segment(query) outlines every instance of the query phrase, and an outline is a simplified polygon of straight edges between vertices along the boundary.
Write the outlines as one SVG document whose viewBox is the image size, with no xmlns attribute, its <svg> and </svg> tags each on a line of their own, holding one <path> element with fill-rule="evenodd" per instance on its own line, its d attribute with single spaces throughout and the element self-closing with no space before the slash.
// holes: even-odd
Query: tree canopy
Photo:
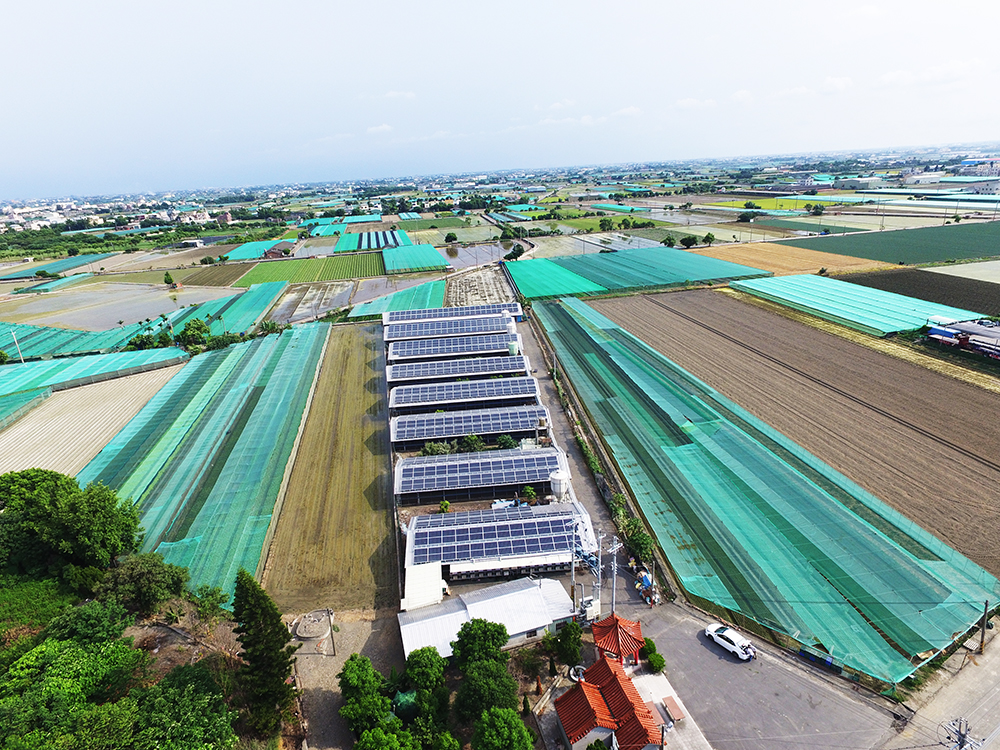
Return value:
<svg viewBox="0 0 1000 750">
<path fill-rule="evenodd" d="M 50 470 L 30 469 L 0 475 L 0 555 L 0 565 L 7 565 L 22 573 L 52 571 L 66 578 L 77 568 L 104 570 L 116 557 L 136 550 L 139 525 L 137 510 L 129 503 L 119 499 L 115 492 L 102 484 L 91 484 L 82 490 L 74 478 Z"/>
<path fill-rule="evenodd" d="M 471 745 L 474 750 L 530 750 L 533 746 L 532 738 L 522 720 L 514 710 L 507 708 L 494 708 L 487 709 L 475 724 L 475 729 Z"/>
<path fill-rule="evenodd" d="M 463 679 L 456 696 L 455 707 L 459 717 L 468 722 L 480 716 L 482 712 L 492 707 L 512 709 L 516 709 L 518 704 L 517 691 L 517 684 L 509 673 L 505 664 L 492 660 L 474 661 L 468 665 Z"/>
<path fill-rule="evenodd" d="M 501 624 L 493 623 L 483 619 L 477 618 L 463 624 L 460 629 L 456 640 L 451 643 L 453 654 L 453 661 L 460 670 L 464 671 L 468 665 L 474 662 L 485 660 L 491 660 L 505 665 L 508 657 L 500 650 L 507 644 L 509 637 L 505 627 Z"/>
<path fill-rule="evenodd" d="M 412 686 L 419 690 L 432 690 L 444 683 L 444 671 L 446 663 L 435 647 L 429 646 L 412 651 L 406 661 L 406 676 Z"/>
<path fill-rule="evenodd" d="M 119 566 L 109 571 L 97 592 L 98 598 L 105 601 L 116 601 L 129 610 L 145 617 L 150 616 L 162 602 L 182 595 L 189 578 L 188 569 L 166 563 L 160 553 L 137 553 L 126 557 Z"/>
</svg>

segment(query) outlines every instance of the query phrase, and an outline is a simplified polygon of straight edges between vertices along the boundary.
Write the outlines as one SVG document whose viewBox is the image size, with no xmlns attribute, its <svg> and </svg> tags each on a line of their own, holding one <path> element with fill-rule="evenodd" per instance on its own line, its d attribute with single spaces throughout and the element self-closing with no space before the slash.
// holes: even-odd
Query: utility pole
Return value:
<svg viewBox="0 0 1000 750">
<path fill-rule="evenodd" d="M 944 732 L 944 739 L 939 743 L 950 750 L 979 750 L 983 745 L 983 740 L 977 740 L 970 737 L 970 731 L 968 721 L 964 718 L 959 718 L 940 726 L 940 731 Z"/>
<path fill-rule="evenodd" d="M 600 530 L 598 537 L 598 543 L 597 554 L 598 560 L 596 589 L 594 595 L 598 605 L 598 610 L 601 610 L 601 592 L 603 567 L 602 560 L 602 553 L 603 541 L 605 534 Z"/>
<path fill-rule="evenodd" d="M 984 609 L 981 627 L 981 639 L 978 653 L 983 655 L 985 648 L 985 637 L 988 619 L 989 605 L 989 600 L 985 600 Z"/>
<path fill-rule="evenodd" d="M 23 355 L 20 349 L 19 344 L 16 337 L 16 333 L 13 327 L 11 329 L 11 334 L 13 338 L 18 354 L 22 364 L 24 364 L 24 360 Z"/>
<path fill-rule="evenodd" d="M 575 569 L 577 532 L 578 522 L 574 520 L 573 527 L 573 540 L 571 552 L 571 576 L 572 598 L 573 607 L 575 612 L 577 611 L 578 601 L 577 603 Z"/>
<path fill-rule="evenodd" d="M 616 591 L 617 569 L 617 552 L 622 549 L 623 545 L 619 541 L 616 535 L 613 538 L 612 545 L 609 550 L 612 556 L 612 600 L 611 611 L 614 615 L 616 604 Z"/>
</svg>

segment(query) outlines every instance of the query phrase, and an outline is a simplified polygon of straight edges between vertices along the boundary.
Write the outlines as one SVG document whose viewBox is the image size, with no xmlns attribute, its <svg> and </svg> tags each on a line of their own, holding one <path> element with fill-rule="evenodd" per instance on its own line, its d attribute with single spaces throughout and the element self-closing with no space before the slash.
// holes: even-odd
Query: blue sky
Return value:
<svg viewBox="0 0 1000 750">
<path fill-rule="evenodd" d="M 101 0 L 11 0 L 0 13 L 6 32 L 0 55 L 7 85 L 0 120 L 0 199 L 379 177 L 448 172 L 998 140 L 997 57 L 980 29 L 996 29 L 1000 6 L 986 2 L 742 2 L 701 3 L 552 1 L 377 3 L 286 0 L 282 3 L 178 0 L 155 4 Z"/>
</svg>

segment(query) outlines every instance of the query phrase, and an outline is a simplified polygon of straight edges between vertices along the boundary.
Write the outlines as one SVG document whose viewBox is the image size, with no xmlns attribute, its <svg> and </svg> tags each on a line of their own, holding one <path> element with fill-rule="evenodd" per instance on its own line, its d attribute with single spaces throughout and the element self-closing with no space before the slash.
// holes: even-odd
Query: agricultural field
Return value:
<svg viewBox="0 0 1000 750">
<path fill-rule="evenodd" d="M 742 197 L 734 200 L 713 201 L 705 205 L 709 206 L 718 206 L 732 208 L 744 208 L 747 201 L 751 201 L 762 210 L 804 210 L 805 204 L 811 204 L 816 202 L 817 196 L 799 195 L 800 196 L 772 198 L 757 197 L 747 198 Z M 825 205 L 829 205 L 829 199 L 836 198 L 837 194 L 824 191 L 821 198 L 828 199 L 820 201 Z M 853 193 L 843 193 L 851 201 L 856 200 L 858 196 Z"/>
<path fill-rule="evenodd" d="M 270 312 L 267 319 L 280 323 L 295 323 L 306 319 L 319 317 L 329 311 L 338 309 L 348 305 L 354 286 L 353 281 L 342 281 L 340 282 L 322 282 L 290 286 L 280 300 Z"/>
<path fill-rule="evenodd" d="M 154 270 L 152 271 L 128 271 L 122 272 L 118 271 L 95 275 L 79 283 L 79 287 L 90 286 L 106 282 L 140 284 L 162 286 L 165 272 L 164 270 Z M 181 268 L 177 269 L 168 269 L 174 281 L 183 283 L 187 278 L 198 270 L 194 268 Z"/>
<path fill-rule="evenodd" d="M 509 251 L 498 242 L 491 244 L 479 244 L 468 247 L 463 247 L 459 245 L 450 245 L 440 249 L 440 251 L 453 268 L 458 269 L 490 263 L 494 264 L 501 260 Z"/>
<path fill-rule="evenodd" d="M 824 268 L 831 274 L 893 268 L 890 264 L 842 255 L 837 255 L 770 242 L 755 243 L 727 244 L 695 249 L 689 252 L 763 269 L 778 275 L 790 274 L 815 273 Z"/>
<path fill-rule="evenodd" d="M 528 240 L 535 246 L 528 257 L 535 258 L 550 258 L 568 255 L 575 255 L 600 252 L 601 246 L 593 243 L 602 235 L 586 235 L 564 236 L 553 236 L 532 238 Z"/>
<path fill-rule="evenodd" d="M 114 266 L 114 270 L 150 270 L 179 268 L 185 266 L 198 265 L 203 257 L 217 257 L 232 249 L 235 245 L 214 245 L 175 251 L 162 251 L 132 254 L 121 256 L 125 259 Z M 105 263 L 105 265 L 110 271 L 112 267 Z"/>
<path fill-rule="evenodd" d="M 936 303 L 979 312 L 987 315 L 1000 316 L 1000 284 L 941 273 L 933 273 L 925 269 L 891 269 L 885 271 L 861 274 L 850 274 L 839 277 L 843 281 Z"/>
<path fill-rule="evenodd" d="M 185 273 L 183 284 L 190 286 L 230 286 L 256 265 L 251 263 L 240 263 L 236 264 L 227 264 L 204 267 L 189 274 Z"/>
<path fill-rule="evenodd" d="M 194 305 L 232 295 L 232 290 L 225 289 L 199 288 L 170 289 L 161 283 L 156 286 L 116 283 L 104 280 L 100 283 L 79 287 L 62 292 L 53 292 L 40 295 L 22 295 L 0 302 L 0 321 L 95 331 L 103 331 L 116 328 L 121 320 L 128 325 L 173 312 L 187 305 Z"/>
<path fill-rule="evenodd" d="M 431 229 L 409 232 L 414 244 L 431 244 L 437 246 L 446 245 L 445 238 L 450 231 L 457 236 L 457 241 L 461 243 L 476 242 L 482 242 L 499 236 L 501 229 L 491 225 L 485 225 L 467 228 L 455 228 Z"/>
<path fill-rule="evenodd" d="M 407 231 L 409 233 L 436 228 L 454 228 L 476 226 L 483 224 L 483 220 L 476 216 L 461 217 L 456 216 L 427 219 L 411 220 L 398 221 L 396 225 L 399 229 Z"/>
<path fill-rule="evenodd" d="M 873 350 L 716 291 L 694 291 L 595 301 L 591 305 L 697 377 L 992 573 L 1000 575 L 1000 556 L 994 540 L 1000 517 L 993 490 L 1000 479 L 1000 463 L 991 447 L 1000 444 L 1000 423 L 989 417 L 1000 409 L 1000 395 Z"/>
<path fill-rule="evenodd" d="M 849 233 L 867 230 L 846 224 L 843 220 L 833 221 L 828 217 L 812 217 L 800 219 L 795 218 L 791 219 L 774 218 L 765 216 L 754 219 L 755 227 L 764 227 L 785 230 L 784 234 L 789 237 L 794 232 L 807 232 L 811 234 L 838 234 Z"/>
<path fill-rule="evenodd" d="M 292 284 L 379 276 L 385 274 L 385 269 L 380 252 L 371 252 L 324 258 L 283 260 L 279 261 L 261 262 L 233 285 L 240 287 L 248 287 L 253 284 L 271 281 L 287 281 Z"/>
<path fill-rule="evenodd" d="M 56 392 L 19 420 L 0 432 L 0 473 L 31 468 L 44 468 L 74 475 L 101 451 L 105 446 L 184 365 L 168 367 Z"/>
<path fill-rule="evenodd" d="M 860 233 L 822 237 L 800 238 L 784 240 L 781 243 L 797 247 L 899 264 L 917 264 L 941 262 L 958 259 L 987 258 L 1000 255 L 1000 222 L 952 225 L 874 233 Z"/>
<path fill-rule="evenodd" d="M 384 276 L 359 280 L 356 289 L 351 298 L 351 304 L 356 305 L 388 294 L 415 286 L 430 281 L 442 278 L 441 273 L 432 273 L 410 274 L 403 276 Z"/>
<path fill-rule="evenodd" d="M 1000 261 L 986 261 L 982 262 L 930 267 L 925 270 L 940 274 L 985 282 L 990 282 L 1000 284 Z"/>
<path fill-rule="evenodd" d="M 264 570 L 263 584 L 283 612 L 302 612 L 323 606 L 338 610 L 398 607 L 398 585 L 385 391 L 383 347 L 379 325 L 352 325 L 333 327 L 320 374 Z"/>
<path fill-rule="evenodd" d="M 495 264 L 470 272 L 452 276 L 448 281 L 445 294 L 445 306 L 464 306 L 515 301 L 515 295 L 500 267 Z"/>
</svg>

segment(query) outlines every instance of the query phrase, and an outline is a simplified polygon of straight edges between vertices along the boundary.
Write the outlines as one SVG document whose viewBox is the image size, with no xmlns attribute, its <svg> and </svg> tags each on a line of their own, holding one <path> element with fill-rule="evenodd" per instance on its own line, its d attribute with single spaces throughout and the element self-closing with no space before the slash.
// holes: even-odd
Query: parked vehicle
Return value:
<svg viewBox="0 0 1000 750">
<path fill-rule="evenodd" d="M 749 640 L 733 629 L 719 623 L 712 623 L 705 628 L 705 635 L 742 660 L 747 661 L 756 657 L 756 651 L 753 645 Z"/>
</svg>

